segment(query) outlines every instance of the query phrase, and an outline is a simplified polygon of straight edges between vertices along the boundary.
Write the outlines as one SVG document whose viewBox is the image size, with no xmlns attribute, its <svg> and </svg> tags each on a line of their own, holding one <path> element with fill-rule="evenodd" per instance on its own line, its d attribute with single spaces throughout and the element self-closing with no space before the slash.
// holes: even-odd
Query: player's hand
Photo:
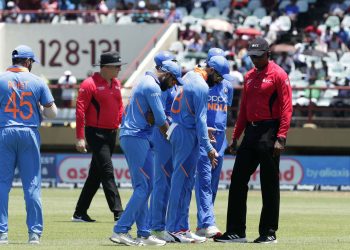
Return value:
<svg viewBox="0 0 350 250">
<path fill-rule="evenodd" d="M 162 135 L 166 138 L 167 138 L 167 134 L 166 134 L 169 128 L 169 125 L 167 121 L 163 124 L 165 125 L 160 126 L 159 128 Z"/>
<path fill-rule="evenodd" d="M 219 156 L 216 150 L 214 148 L 209 152 L 208 153 L 208 158 L 209 158 L 213 169 L 215 169 L 215 167 L 216 167 L 218 163 L 218 159 L 217 159 Z"/>
<path fill-rule="evenodd" d="M 214 135 L 213 134 L 216 130 L 216 129 L 212 127 L 208 127 L 208 133 L 210 141 L 211 144 L 216 143 L 216 139 Z"/>
<path fill-rule="evenodd" d="M 78 152 L 83 153 L 87 153 L 87 151 L 85 141 L 84 139 L 77 139 L 76 144 L 76 148 Z"/>
<path fill-rule="evenodd" d="M 235 155 L 237 152 L 237 139 L 233 139 L 231 144 L 228 148 L 230 153 L 233 155 Z"/>
<path fill-rule="evenodd" d="M 279 137 L 276 141 L 274 145 L 273 157 L 278 157 L 285 148 L 285 144 L 286 142 L 285 138 Z"/>
<path fill-rule="evenodd" d="M 151 125 L 154 125 L 155 122 L 153 113 L 151 112 L 147 112 L 146 118 L 147 122 Z"/>
</svg>

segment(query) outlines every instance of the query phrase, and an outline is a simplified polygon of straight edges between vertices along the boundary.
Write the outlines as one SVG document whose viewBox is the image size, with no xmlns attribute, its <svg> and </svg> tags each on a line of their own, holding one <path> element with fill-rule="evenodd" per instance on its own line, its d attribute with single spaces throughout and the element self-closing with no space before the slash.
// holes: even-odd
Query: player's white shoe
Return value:
<svg viewBox="0 0 350 250">
<path fill-rule="evenodd" d="M 8 244 L 8 233 L 0 233 L 0 245 L 3 244 Z"/>
<path fill-rule="evenodd" d="M 176 242 L 174 237 L 169 233 L 166 231 L 152 231 L 151 234 L 155 236 L 159 239 L 163 240 L 167 242 Z"/>
<path fill-rule="evenodd" d="M 175 242 L 180 243 L 194 243 L 194 240 L 192 238 L 188 238 L 186 235 L 186 232 L 180 231 L 181 232 L 171 233 L 169 231 L 169 233 L 175 240 Z"/>
<path fill-rule="evenodd" d="M 211 238 L 218 236 L 220 236 L 222 234 L 219 229 L 215 226 L 210 226 L 206 228 L 197 229 L 196 234 L 197 235 L 202 237 Z"/>
<path fill-rule="evenodd" d="M 193 240 L 193 243 L 202 243 L 206 241 L 206 237 L 202 237 L 195 234 L 190 231 L 186 231 L 185 236 L 186 234 L 186 237 Z"/>
<path fill-rule="evenodd" d="M 29 233 L 29 237 L 28 242 L 30 244 L 40 244 L 40 236 L 38 234 L 34 233 Z"/>
<path fill-rule="evenodd" d="M 153 235 L 151 235 L 147 237 L 139 237 L 135 240 L 139 243 L 140 246 L 164 246 L 166 243 L 166 241 L 159 239 L 155 236 Z"/>
<path fill-rule="evenodd" d="M 133 238 L 132 237 L 130 234 L 126 233 L 117 233 L 113 232 L 112 236 L 110 238 L 111 241 L 115 243 L 122 244 L 130 246 L 138 246 L 139 244 L 139 242 Z"/>
</svg>

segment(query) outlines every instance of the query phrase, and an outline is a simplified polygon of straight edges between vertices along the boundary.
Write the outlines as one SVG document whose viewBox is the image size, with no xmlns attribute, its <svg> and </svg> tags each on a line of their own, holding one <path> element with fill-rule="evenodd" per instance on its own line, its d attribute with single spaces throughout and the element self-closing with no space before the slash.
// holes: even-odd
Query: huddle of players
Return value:
<svg viewBox="0 0 350 250">
<path fill-rule="evenodd" d="M 141 80 L 133 89 L 124 113 L 119 135 L 120 143 L 125 155 L 129 168 L 134 191 L 121 217 L 116 223 L 110 240 L 116 243 L 127 245 L 164 245 L 168 242 L 191 243 L 201 243 L 208 239 L 221 234 L 215 223 L 214 206 L 224 154 L 227 144 L 225 133 L 227 117 L 227 105 L 231 106 L 233 95 L 229 65 L 222 50 L 218 48 L 213 48 L 209 50 L 205 66 L 197 66 L 194 70 L 187 73 L 182 77 L 181 68 L 171 53 L 164 51 L 157 54 L 154 59 L 156 66 L 155 72 L 147 72 Z M 190 231 L 189 218 L 189 209 L 193 187 L 195 191 L 197 204 L 197 228 L 195 233 Z M 131 226 L 136 222 L 137 228 L 137 238 L 133 238 L 129 233 Z"/>
</svg>

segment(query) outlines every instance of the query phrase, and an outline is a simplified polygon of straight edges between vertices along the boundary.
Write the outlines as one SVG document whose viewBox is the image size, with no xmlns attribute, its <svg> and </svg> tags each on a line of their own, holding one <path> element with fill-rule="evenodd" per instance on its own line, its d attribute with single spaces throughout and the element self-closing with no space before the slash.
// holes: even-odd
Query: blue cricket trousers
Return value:
<svg viewBox="0 0 350 250">
<path fill-rule="evenodd" d="M 197 229 L 206 228 L 215 225 L 214 204 L 218 188 L 220 177 L 221 170 L 223 165 L 223 158 L 224 152 L 227 146 L 226 136 L 224 131 L 218 131 L 213 134 L 217 142 L 213 145 L 219 154 L 218 161 L 218 165 L 213 169 L 211 165 L 210 161 L 203 147 L 200 147 L 200 156 L 199 160 L 197 164 L 197 169 L 195 185 L 195 189 L 197 208 Z"/>
<path fill-rule="evenodd" d="M 166 140 L 160 132 L 158 128 L 156 128 L 153 135 L 153 139 L 154 163 L 154 174 L 153 189 L 151 197 L 151 229 L 155 231 L 161 231 L 165 230 L 165 222 L 170 190 L 171 178 L 173 172 L 171 152 L 172 150 L 170 142 Z"/>
<path fill-rule="evenodd" d="M 172 148 L 173 165 L 174 169 L 171 181 L 171 187 L 168 207 L 166 227 L 167 231 L 172 232 L 176 232 L 189 229 L 189 210 L 192 192 L 195 180 L 195 172 L 199 154 L 199 145 L 195 129 L 188 129 L 178 125 L 173 131 L 170 137 Z"/>
<path fill-rule="evenodd" d="M 151 150 L 150 143 L 148 139 L 132 136 L 122 136 L 120 139 L 120 143 L 121 147 L 124 152 L 128 165 L 130 173 L 132 184 L 134 191 L 122 215 L 115 225 L 114 228 L 114 232 L 119 233 L 126 233 L 130 230 L 132 225 L 136 222 L 137 228 L 137 235 L 140 236 L 147 237 L 150 235 L 149 214 L 148 202 L 150 194 L 152 190 L 153 172 L 153 154 Z"/>
<path fill-rule="evenodd" d="M 43 228 L 43 219 L 41 197 L 41 174 L 40 151 L 40 135 L 37 128 L 21 127 L 6 127 L 4 128 L 0 128 L 0 208 L 0 233 L 7 232 L 8 230 L 8 209 L 9 193 L 12 186 L 12 182 L 14 177 L 14 172 L 17 165 L 20 175 L 22 182 L 26 207 L 27 217 L 26 221 L 29 233 L 36 233 L 41 235 Z"/>
</svg>

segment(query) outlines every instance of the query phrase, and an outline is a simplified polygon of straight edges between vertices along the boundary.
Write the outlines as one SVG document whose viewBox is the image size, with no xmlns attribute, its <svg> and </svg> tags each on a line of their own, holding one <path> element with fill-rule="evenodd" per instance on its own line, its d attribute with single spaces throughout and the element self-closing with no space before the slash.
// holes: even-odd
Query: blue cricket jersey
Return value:
<svg viewBox="0 0 350 250">
<path fill-rule="evenodd" d="M 233 87 L 231 83 L 224 79 L 221 83 L 215 85 L 209 89 L 208 103 L 207 122 L 208 127 L 212 127 L 219 131 L 225 131 L 227 123 L 227 112 L 228 106 L 232 106 L 233 92 Z"/>
<path fill-rule="evenodd" d="M 146 72 L 145 76 L 141 80 L 137 85 L 133 87 L 132 94 L 130 98 L 128 103 L 125 108 L 121 125 L 119 136 L 135 136 L 143 138 L 149 138 L 152 132 L 152 126 L 148 123 L 147 118 L 147 112 L 152 112 L 154 117 L 156 127 L 164 125 L 166 118 L 162 102 L 162 92 L 160 88 L 160 83 L 157 77 L 151 72 Z"/>
<path fill-rule="evenodd" d="M 171 107 L 174 99 L 176 95 L 177 90 L 177 86 L 175 84 L 175 86 L 171 88 L 164 92 L 162 92 L 162 101 L 165 111 L 166 116 L 169 117 L 171 116 Z"/>
<path fill-rule="evenodd" d="M 201 145 L 203 145 L 207 153 L 213 149 L 208 136 L 207 121 L 207 116 L 208 94 L 209 89 L 207 84 L 204 80 L 200 74 L 190 71 L 183 78 L 185 83 L 183 86 L 179 87 L 171 108 L 171 115 L 173 122 L 178 124 L 189 129 L 196 129 L 198 139 Z"/>
<path fill-rule="evenodd" d="M 15 65 L 8 68 L 6 72 L 0 75 L 0 127 L 18 126 L 33 127 L 39 127 L 41 120 L 40 110 L 38 104 L 46 105 L 55 101 L 46 83 L 39 77 L 29 72 L 27 68 Z"/>
</svg>

